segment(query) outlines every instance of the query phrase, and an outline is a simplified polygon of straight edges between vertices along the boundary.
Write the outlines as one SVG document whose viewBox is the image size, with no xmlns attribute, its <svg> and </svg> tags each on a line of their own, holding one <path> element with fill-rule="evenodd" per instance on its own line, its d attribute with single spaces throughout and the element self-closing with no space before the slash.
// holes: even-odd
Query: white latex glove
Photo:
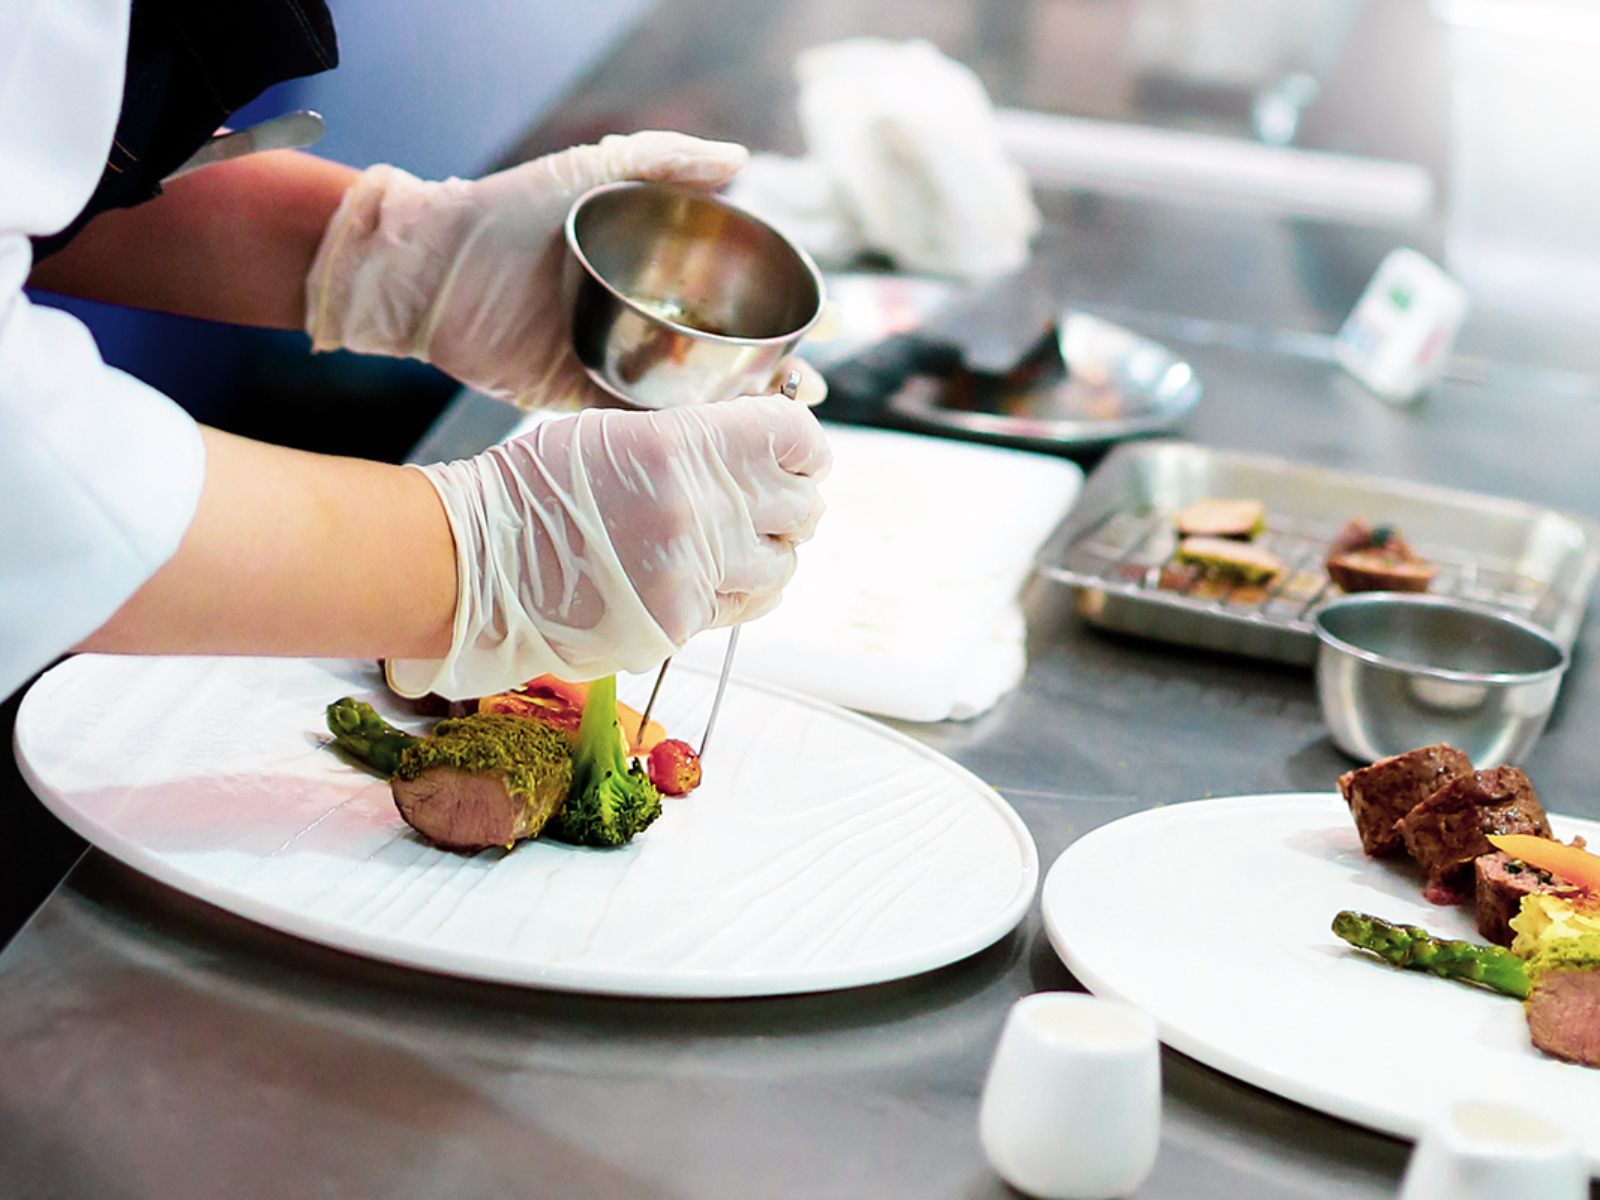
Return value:
<svg viewBox="0 0 1600 1200">
<path fill-rule="evenodd" d="M 832 463 L 819 423 L 805 407 L 779 395 L 652 412 L 593 410 L 553 420 L 471 459 L 421 468 L 441 496 L 456 544 L 458 595 L 451 651 L 444 661 L 390 660 L 389 681 L 404 696 L 436 693 L 455 699 L 495 693 L 547 672 L 575 680 L 652 669 L 702 629 L 741 622 L 774 608 L 796 565 L 796 545 L 810 538 L 824 507 L 816 486 Z"/>
<path fill-rule="evenodd" d="M 339 349 L 428 361 L 481 392 L 523 407 L 569 407 L 607 400 L 587 377 L 570 347 L 569 318 L 562 305 L 563 225 L 572 201 L 595 185 L 622 180 L 668 181 L 711 189 L 727 182 L 749 158 L 744 147 L 667 132 L 641 132 L 562 151 L 474 181 L 423 181 L 391 165 L 372 166 L 352 185 L 327 227 L 307 279 L 307 329 L 316 351 Z"/>
</svg>

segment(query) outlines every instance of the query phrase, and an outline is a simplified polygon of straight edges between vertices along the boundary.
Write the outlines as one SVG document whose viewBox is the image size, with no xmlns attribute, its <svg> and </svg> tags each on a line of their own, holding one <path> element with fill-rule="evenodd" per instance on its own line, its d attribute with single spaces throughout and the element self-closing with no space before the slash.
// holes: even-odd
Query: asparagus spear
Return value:
<svg viewBox="0 0 1600 1200">
<path fill-rule="evenodd" d="M 1370 951 L 1396 966 L 1429 972 L 1441 977 L 1476 983 L 1519 999 L 1526 999 L 1532 988 L 1522 961 L 1508 950 L 1498 946 L 1479 946 L 1465 941 L 1435 938 L 1419 927 L 1395 924 L 1377 917 L 1346 910 L 1335 916 L 1332 927 L 1337 935 L 1354 946 Z"/>
<path fill-rule="evenodd" d="M 327 724 L 338 746 L 354 757 L 371 766 L 387 778 L 393 776 L 399 765 L 400 757 L 407 748 L 421 740 L 385 722 L 371 705 L 346 697 L 329 704 L 326 711 Z"/>
</svg>

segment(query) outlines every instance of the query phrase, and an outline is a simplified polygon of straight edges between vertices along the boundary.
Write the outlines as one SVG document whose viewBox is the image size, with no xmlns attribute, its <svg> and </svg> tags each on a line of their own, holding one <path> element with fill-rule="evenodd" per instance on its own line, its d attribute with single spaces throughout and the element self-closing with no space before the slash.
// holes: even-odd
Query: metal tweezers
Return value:
<svg viewBox="0 0 1600 1200">
<path fill-rule="evenodd" d="M 697 755 L 703 759 L 723 700 L 737 645 L 741 626 L 736 624 L 731 628 L 710 712 Z M 642 742 L 653 709 L 659 694 L 668 668 L 672 661 L 670 657 L 662 663 L 640 721 L 638 739 Z"/>
<path fill-rule="evenodd" d="M 710 712 L 698 753 L 703 760 L 723 700 L 738 642 L 741 626 L 736 624 L 731 627 Z M 640 721 L 638 739 L 642 740 L 668 668 L 673 660 L 669 657 L 662 663 Z M 790 399 L 795 399 L 802 381 L 802 371 L 792 366 L 779 392 Z"/>
</svg>

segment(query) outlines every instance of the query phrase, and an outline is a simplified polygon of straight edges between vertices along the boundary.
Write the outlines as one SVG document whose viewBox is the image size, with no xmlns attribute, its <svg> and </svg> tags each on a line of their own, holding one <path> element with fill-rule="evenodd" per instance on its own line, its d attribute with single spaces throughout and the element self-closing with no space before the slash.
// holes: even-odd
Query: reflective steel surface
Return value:
<svg viewBox="0 0 1600 1200">
<path fill-rule="evenodd" d="M 468 984 L 349 958 L 270 933 L 173 893 L 91 853 L 0 955 L 0 1195 L 20 1197 L 580 1197 L 998 1199 L 1011 1194 L 983 1161 L 976 1128 L 980 1085 L 1008 1006 L 1025 992 L 1077 986 L 1043 938 L 1037 909 L 1001 944 L 936 974 L 855 992 L 715 1004 L 601 1000 Z M 1403 409 L 1378 402 L 1332 364 L 1332 337 L 1384 254 L 1402 243 L 1443 258 L 1447 208 L 1407 227 L 1340 224 L 1172 199 L 1040 189 L 1047 224 L 1032 267 L 946 335 L 1003 361 L 1070 305 L 1157 340 L 1194 369 L 1206 392 L 1177 432 L 1197 444 L 1477 492 L 1600 519 L 1600 339 L 1571 312 L 1534 311 L 1524 295 L 1480 293 L 1445 380 L 1423 403 Z M 1069 0 L 663 0 L 566 101 L 534 123 L 515 158 L 626 129 L 674 127 L 791 154 L 799 151 L 789 64 L 802 47 L 845 36 L 925 37 L 977 70 L 998 104 L 1248 137 L 1426 165 L 1441 188 L 1477 186 L 1451 172 L 1452 34 L 1425 0 L 1277 5 Z M 978 720 L 907 729 L 995 785 L 1029 824 L 1046 864 L 1087 829 L 1150 806 L 1231 794 L 1329 789 L 1348 764 L 1323 727 L 1310 670 L 1093 630 L 1050 584 L 1030 592 L 1031 663 L 1023 686 Z M 1410 1147 L 1287 1102 L 1165 1052 L 1162 1148 L 1141 1200 L 1290 1200 L 1393 1196 Z M 1600 684 L 1589 614 L 1551 720 L 1523 764 L 1550 809 L 1600 818 Z M 507 430 L 515 414 L 465 394 L 417 450 L 423 459 L 476 450 Z M 830 372 L 832 416 L 875 418 L 872 372 L 858 362 Z"/>
<path fill-rule="evenodd" d="M 1309 666 L 1318 653 L 1313 611 L 1342 594 L 1325 568 L 1330 546 L 1353 517 L 1397 530 L 1436 568 L 1428 592 L 1529 619 L 1567 646 L 1583 622 L 1600 565 L 1600 526 L 1581 516 L 1472 492 L 1323 468 L 1317 464 L 1164 439 L 1121 446 L 1102 460 L 1072 512 L 1041 550 L 1036 561 L 1040 575 L 1072 590 L 1078 615 L 1100 627 L 1168 642 Z M 1178 542 L 1173 517 L 1181 507 L 1208 498 L 1255 500 L 1265 507 L 1265 528 L 1252 540 L 1283 563 L 1279 576 L 1265 586 L 1235 586 L 1166 576 Z"/>
<path fill-rule="evenodd" d="M 568 291 L 572 294 L 572 341 L 577 357 L 595 383 L 632 405 L 651 409 L 712 402 L 770 390 L 782 359 L 792 352 L 823 311 L 823 283 L 814 263 L 779 232 L 716 196 L 659 184 L 621 183 L 598 187 L 575 202 L 566 221 Z"/>
<path fill-rule="evenodd" d="M 1478 770 L 1520 763 L 1541 734 L 1555 701 L 1568 660 L 1564 649 L 1546 630 L 1502 611 L 1444 596 L 1369 593 L 1330 600 L 1312 615 L 1319 639 L 1316 673 L 1318 694 L 1331 737 L 1347 753 L 1364 764 L 1427 745 L 1448 744 L 1464 752 Z"/>
</svg>

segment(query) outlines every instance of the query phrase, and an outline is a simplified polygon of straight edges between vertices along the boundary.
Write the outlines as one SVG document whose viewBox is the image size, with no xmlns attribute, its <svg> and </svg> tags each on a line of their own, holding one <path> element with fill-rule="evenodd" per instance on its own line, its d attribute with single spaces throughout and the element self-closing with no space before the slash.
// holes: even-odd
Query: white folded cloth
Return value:
<svg viewBox="0 0 1600 1200">
<path fill-rule="evenodd" d="M 730 187 L 731 198 L 783 228 L 825 264 L 841 263 L 863 248 L 883 252 L 901 269 L 979 281 L 1016 270 L 1027 262 L 1040 221 L 1025 173 L 1009 158 L 986 90 L 971 69 L 945 56 L 928 42 L 859 38 L 813 47 L 796 58 L 799 87 L 797 113 L 809 154 L 799 161 L 758 154 Z"/>
<path fill-rule="evenodd" d="M 1083 479 L 1080 467 L 1055 456 L 898 432 L 830 424 L 825 426 L 835 465 L 820 487 L 828 507 L 813 539 L 798 550 L 799 567 L 776 609 L 743 626 L 733 674 L 781 685 L 866 713 L 917 722 L 970 718 L 991 708 L 1021 681 L 1026 667 L 1024 616 L 1019 598 L 1037 551 L 1077 498 Z M 728 632 L 714 629 L 691 639 L 675 660 L 716 670 L 721 662 Z"/>
<path fill-rule="evenodd" d="M 733 668 L 736 676 L 772 683 L 872 715 L 918 722 L 968 719 L 987 711 L 1020 683 L 1026 669 L 1026 626 L 1020 598 L 1038 550 L 1074 503 L 1083 485 L 1081 468 L 1056 456 L 895 431 L 824 423 L 834 465 L 819 487 L 827 507 L 812 539 L 799 547 L 797 569 L 776 608 L 744 624 Z M 715 672 L 721 667 L 729 631 L 714 628 L 690 639 L 673 659 Z M 552 414 L 531 412 L 509 436 L 531 432 Z"/>
</svg>

